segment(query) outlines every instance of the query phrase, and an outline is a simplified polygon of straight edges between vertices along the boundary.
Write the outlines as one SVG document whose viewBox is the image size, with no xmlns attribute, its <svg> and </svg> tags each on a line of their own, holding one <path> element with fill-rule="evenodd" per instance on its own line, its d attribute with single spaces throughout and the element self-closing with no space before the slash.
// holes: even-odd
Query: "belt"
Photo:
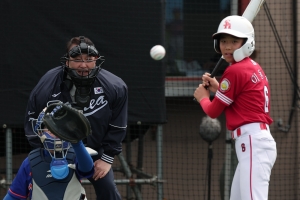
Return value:
<svg viewBox="0 0 300 200">
<path fill-rule="evenodd" d="M 231 132 L 232 139 L 235 139 L 245 133 L 247 132 L 251 133 L 249 132 L 257 132 L 261 130 L 269 130 L 269 125 L 265 123 L 249 123 L 251 124 L 246 124 L 238 128 Z"/>
</svg>

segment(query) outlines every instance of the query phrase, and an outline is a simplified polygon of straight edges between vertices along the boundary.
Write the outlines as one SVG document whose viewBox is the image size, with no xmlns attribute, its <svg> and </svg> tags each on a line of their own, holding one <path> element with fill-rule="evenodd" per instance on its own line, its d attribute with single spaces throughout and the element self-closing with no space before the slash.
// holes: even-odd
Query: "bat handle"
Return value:
<svg viewBox="0 0 300 200">
<path fill-rule="evenodd" d="M 198 103 L 197 99 L 195 98 L 193 98 L 193 102 L 194 101 Z M 207 91 L 208 87 L 209 86 L 204 86 Z"/>
<path fill-rule="evenodd" d="M 214 74 L 216 73 L 212 72 L 213 73 L 209 76 L 212 78 L 214 78 Z M 207 85 L 203 87 L 205 87 L 205 89 L 208 89 L 209 86 Z"/>
<path fill-rule="evenodd" d="M 223 63 L 226 62 L 224 58 L 222 57 L 224 56 L 222 56 L 217 63 L 215 67 L 210 75 L 211 78 L 213 78 L 216 74 L 220 67 L 220 65 L 221 67 Z M 207 89 L 208 89 L 209 86 L 204 86 L 206 90 Z M 198 101 L 194 98 L 193 100 L 198 103 Z"/>
<path fill-rule="evenodd" d="M 209 86 L 207 84 L 206 86 L 204 86 L 207 91 Z M 195 98 L 193 98 L 194 101 L 198 103 L 197 99 Z M 212 76 L 214 74 L 211 74 L 210 78 L 211 77 L 213 78 L 215 76 Z"/>
<path fill-rule="evenodd" d="M 204 86 L 207 91 L 209 86 L 207 84 L 206 86 Z"/>
</svg>

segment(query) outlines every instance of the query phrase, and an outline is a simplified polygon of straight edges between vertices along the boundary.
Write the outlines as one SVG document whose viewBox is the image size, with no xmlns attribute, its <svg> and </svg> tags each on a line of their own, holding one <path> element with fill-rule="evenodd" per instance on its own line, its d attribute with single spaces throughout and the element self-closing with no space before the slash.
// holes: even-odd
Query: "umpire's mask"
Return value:
<svg viewBox="0 0 300 200">
<path fill-rule="evenodd" d="M 80 36 L 80 44 L 72 48 L 62 57 L 61 62 L 64 67 L 65 71 L 71 79 L 72 83 L 76 86 L 75 99 L 76 106 L 81 108 L 89 106 L 90 101 L 91 87 L 94 82 L 96 77 L 101 69 L 101 65 L 104 61 L 103 57 L 98 52 L 94 45 L 90 45 L 86 43 L 84 36 Z M 71 69 L 67 63 L 71 62 L 96 62 L 99 60 L 101 61 L 98 66 L 96 63 L 94 68 L 88 71 L 87 75 L 82 72 L 81 74 L 75 69 Z M 82 54 L 86 54 L 88 58 L 91 57 L 97 58 L 92 60 L 86 59 L 82 59 Z M 81 59 L 77 59 L 80 55 Z"/>
</svg>

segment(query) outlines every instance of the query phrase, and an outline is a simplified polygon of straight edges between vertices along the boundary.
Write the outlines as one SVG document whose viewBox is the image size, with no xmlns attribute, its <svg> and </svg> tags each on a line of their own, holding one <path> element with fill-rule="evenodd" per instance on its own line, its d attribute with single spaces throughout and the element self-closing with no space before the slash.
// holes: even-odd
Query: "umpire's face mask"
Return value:
<svg viewBox="0 0 300 200">
<path fill-rule="evenodd" d="M 70 59 L 69 59 L 66 64 L 70 71 L 71 70 L 72 70 L 74 74 L 72 74 L 73 76 L 78 77 L 91 77 L 95 76 L 95 71 L 97 70 L 96 65 L 97 57 L 86 55 L 88 54 L 82 54 Z M 76 75 L 75 73 L 76 71 Z"/>
<path fill-rule="evenodd" d="M 95 47 L 91 45 L 86 44 L 82 38 L 80 45 L 73 45 L 65 57 L 65 66 L 64 68 L 68 75 L 71 79 L 76 88 L 75 97 L 75 103 L 81 108 L 89 106 L 91 89 L 92 85 L 94 82 L 96 77 L 101 69 L 100 66 L 104 61 L 99 54 Z M 97 60 L 101 60 L 100 64 L 97 66 Z"/>
<path fill-rule="evenodd" d="M 94 46 L 90 46 L 85 44 L 84 42 L 85 45 L 80 44 L 82 45 L 75 45 L 71 46 L 71 48 L 66 59 L 66 70 L 69 76 L 72 78 L 73 82 L 79 86 L 87 86 L 89 82 L 93 82 L 95 78 L 100 70 L 100 65 L 96 67 L 96 63 L 100 57 L 97 51 Z"/>
</svg>

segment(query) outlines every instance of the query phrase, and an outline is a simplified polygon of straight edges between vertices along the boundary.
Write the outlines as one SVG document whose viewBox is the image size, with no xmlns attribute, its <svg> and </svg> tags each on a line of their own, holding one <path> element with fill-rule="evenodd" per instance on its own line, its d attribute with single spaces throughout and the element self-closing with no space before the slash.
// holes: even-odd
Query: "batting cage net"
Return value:
<svg viewBox="0 0 300 200">
<path fill-rule="evenodd" d="M 212 34 L 216 32 L 222 19 L 230 15 L 242 15 L 250 1 L 244 0 L 161 0 L 77 1 L 40 1 L 22 2 L 4 0 L 0 2 L 1 18 L 1 62 L 0 85 L 1 97 L 0 101 L 1 145 L 0 165 L 1 181 L 0 198 L 4 197 L 21 164 L 32 149 L 27 140 L 23 128 L 26 107 L 30 92 L 45 72 L 60 65 L 60 58 L 64 55 L 66 42 L 73 37 L 82 35 L 91 39 L 100 53 L 106 59 L 102 67 L 122 78 L 128 86 L 128 119 L 127 134 L 124 140 L 122 153 L 114 159 L 113 167 L 116 185 L 123 199 L 156 200 L 229 200 L 232 180 L 238 162 L 234 145 L 235 141 L 231 139 L 231 132 L 226 129 L 226 120 L 223 112 L 216 120 L 208 118 L 198 103 L 193 100 L 194 91 L 202 81 L 201 77 L 206 72 L 212 72 L 222 55 L 215 52 Z M 298 38 L 299 12 L 299 2 L 290 0 L 265 0 L 252 23 L 255 30 L 255 51 L 250 57 L 260 64 L 267 75 L 271 90 L 271 116 L 273 120 L 270 129 L 277 146 L 277 158 L 271 173 L 268 197 L 272 200 L 291 200 L 300 199 L 300 149 L 298 105 L 299 97 L 298 59 L 300 54 Z M 155 60 L 150 57 L 150 49 L 156 45 L 163 45 L 167 54 L 160 60 Z M 94 188 L 88 180 L 82 180 L 88 199 L 96 199 Z M 220 78 L 228 64 L 223 64 L 216 75 L 216 79 Z M 210 99 L 214 98 L 213 92 Z"/>
</svg>

